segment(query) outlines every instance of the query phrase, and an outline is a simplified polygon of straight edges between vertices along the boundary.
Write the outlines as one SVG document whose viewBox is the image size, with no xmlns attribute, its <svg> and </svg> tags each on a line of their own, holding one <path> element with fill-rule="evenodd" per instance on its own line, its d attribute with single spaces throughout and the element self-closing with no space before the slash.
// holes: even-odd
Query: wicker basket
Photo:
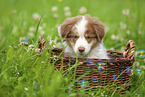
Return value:
<svg viewBox="0 0 145 97">
<path fill-rule="evenodd" d="M 119 92 L 121 93 L 125 93 L 125 90 L 127 90 L 129 86 L 128 83 L 130 79 L 131 72 L 131 68 L 134 61 L 135 61 L 134 56 L 134 51 L 135 47 L 134 42 L 135 41 L 131 40 L 126 44 L 125 51 L 124 53 L 123 53 L 119 51 L 109 50 L 107 50 L 108 56 L 109 54 L 110 59 L 94 59 L 84 58 L 64 57 L 63 48 L 56 48 L 48 51 L 51 51 L 51 55 L 50 60 L 51 58 L 51 63 L 55 65 L 57 69 L 63 71 L 64 75 L 65 75 L 69 74 L 68 69 L 69 68 L 74 66 L 74 68 L 72 68 L 72 72 L 71 74 L 75 73 L 75 77 L 72 78 L 72 82 L 75 79 L 77 79 L 76 83 L 75 81 L 75 86 L 78 88 L 84 88 L 87 90 L 92 89 L 90 90 L 95 90 L 98 88 L 96 87 L 112 86 L 114 88 L 118 87 L 117 91 L 118 90 L 120 89 L 118 88 L 123 86 L 124 89 Z M 42 38 L 42 36 L 39 40 L 39 41 L 42 40 L 44 41 L 39 42 L 39 47 L 41 50 L 44 46 L 45 41 Z M 76 61 L 80 63 L 82 64 L 80 64 L 75 66 L 73 65 L 77 62 Z M 84 82 L 88 82 L 90 84 L 84 84 Z"/>
</svg>

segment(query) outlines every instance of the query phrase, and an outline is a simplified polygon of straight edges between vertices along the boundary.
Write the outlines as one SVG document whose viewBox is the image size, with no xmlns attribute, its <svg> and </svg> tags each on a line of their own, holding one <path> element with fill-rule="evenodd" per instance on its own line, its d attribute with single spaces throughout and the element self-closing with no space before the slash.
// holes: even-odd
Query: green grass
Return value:
<svg viewBox="0 0 145 97">
<path fill-rule="evenodd" d="M 70 7 L 71 17 L 75 16 L 80 15 L 79 11 L 80 7 L 84 6 L 87 8 L 87 12 L 83 14 L 90 14 L 91 16 L 98 17 L 100 21 L 104 23 L 107 28 L 106 35 L 104 39 L 104 46 L 108 49 L 112 48 L 116 50 L 123 51 L 122 49 L 124 48 L 128 40 L 134 40 L 136 47 L 136 52 L 141 49 L 145 50 L 145 11 L 144 0 L 62 0 L 62 2 L 55 0 L 1 0 L 0 7 L 0 62 L 0 97 L 55 97 L 67 97 L 71 96 L 90 97 L 99 97 L 103 93 L 109 97 L 118 97 L 122 96 L 129 97 L 143 97 L 145 94 L 145 73 L 144 75 L 145 68 L 142 67 L 145 66 L 145 59 L 141 59 L 136 56 L 136 61 L 133 65 L 133 74 L 130 81 L 130 88 L 128 92 L 124 95 L 119 94 L 115 90 L 111 90 L 109 87 L 105 87 L 96 91 L 90 91 L 88 95 L 85 94 L 83 89 L 81 90 L 75 89 L 73 86 L 73 90 L 70 94 L 68 91 L 69 86 L 74 85 L 70 80 L 72 76 L 63 76 L 59 70 L 55 70 L 53 65 L 51 65 L 48 58 L 50 54 L 44 49 L 43 54 L 40 58 L 36 53 L 35 50 L 31 50 L 26 46 L 20 44 L 19 39 L 22 37 L 29 37 L 29 45 L 33 44 L 35 49 L 37 48 L 37 40 L 39 36 L 43 36 L 47 40 L 46 44 L 49 45 L 50 40 L 52 42 L 49 48 L 53 48 L 53 45 L 57 45 L 62 41 L 58 35 L 57 28 L 67 17 L 63 14 L 65 13 L 64 9 L 65 5 Z M 32 17 L 34 13 L 38 13 L 42 19 L 42 21 L 36 20 Z M 141 75 L 137 75 L 135 71 L 139 68 L 143 69 Z M 58 11 L 54 12 L 50 10 L 54 6 L 58 6 Z M 129 15 L 125 15 L 121 12 L 127 9 L 129 10 Z M 112 39 L 112 34 L 118 37 L 116 40 Z M 58 18 L 54 18 L 52 14 L 58 14 Z M 127 27 L 122 29 L 121 23 Z M 137 68 L 136 66 L 137 62 L 141 64 Z M 56 42 L 51 40 L 56 39 L 56 35 L 58 37 Z M 33 37 L 28 34 L 33 33 L 34 35 Z M 6 53 L 1 53 L 5 51 L 6 49 Z M 131 32 L 128 35 L 127 32 Z M 29 29 L 33 28 L 34 30 Z"/>
</svg>

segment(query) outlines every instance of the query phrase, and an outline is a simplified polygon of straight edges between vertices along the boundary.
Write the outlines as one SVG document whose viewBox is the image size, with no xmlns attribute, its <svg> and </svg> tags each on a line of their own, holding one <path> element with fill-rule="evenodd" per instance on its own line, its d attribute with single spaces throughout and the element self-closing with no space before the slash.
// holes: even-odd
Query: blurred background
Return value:
<svg viewBox="0 0 145 97">
<path fill-rule="evenodd" d="M 25 96 L 33 94 L 31 97 L 34 96 L 36 97 L 36 91 L 39 95 L 48 96 L 48 94 L 54 95 L 51 97 L 53 97 L 59 94 L 59 97 L 67 97 L 63 95 L 68 95 L 66 92 L 67 88 L 63 86 L 62 82 L 67 79 L 61 76 L 60 73 L 51 73 L 54 71 L 54 67 L 52 68 L 47 68 L 47 71 L 44 70 L 43 65 L 48 59 L 47 52 L 45 56 L 38 59 L 34 56 L 37 51 L 38 46 L 37 43 L 38 36 L 42 36 L 46 39 L 46 43 L 49 48 L 63 47 L 61 43 L 61 38 L 59 37 L 57 28 L 66 18 L 73 17 L 80 15 L 90 14 L 93 17 L 98 17 L 101 22 L 105 24 L 106 30 L 106 35 L 104 39 L 104 45 L 107 49 L 118 50 L 124 52 L 125 45 L 129 40 L 133 40 L 136 46 L 135 49 L 135 57 L 136 61 L 133 65 L 133 71 L 134 73 L 139 71 L 141 75 L 137 75 L 132 77 L 132 81 L 131 85 L 134 86 L 128 94 L 132 96 L 138 94 L 136 95 L 144 95 L 145 87 L 145 73 L 144 75 L 145 67 L 145 5 L 145 0 L 0 0 L 0 53 L 0 64 L 0 97 L 6 97 L 5 94 L 6 94 L 12 97 L 21 95 Z M 44 71 L 47 73 L 44 78 L 40 76 L 45 76 L 40 72 Z M 47 81 L 51 79 L 51 84 Z M 67 82 L 71 79 L 68 77 Z M 40 87 L 40 91 L 36 88 Z M 61 88 L 62 91 L 58 92 Z M 34 58 L 36 60 L 30 60 Z M 58 80 L 60 77 L 62 80 Z M 22 45 L 26 45 L 26 47 Z M 142 97 L 144 96 L 137 96 Z"/>
<path fill-rule="evenodd" d="M 17 39 L 19 37 L 30 36 L 34 34 L 35 36 L 35 33 L 38 23 L 41 17 L 41 20 L 38 31 L 37 37 L 41 35 L 46 36 L 52 35 L 52 39 L 55 39 L 55 35 L 58 36 L 58 33 L 57 28 L 66 18 L 75 16 L 80 15 L 88 14 L 94 17 L 98 17 L 100 21 L 101 21 L 105 24 L 106 28 L 106 36 L 104 39 L 104 41 L 106 48 L 111 49 L 119 49 L 119 50 L 125 46 L 126 42 L 131 39 L 135 41 L 136 43 L 136 48 L 139 49 L 143 49 L 145 40 L 144 38 L 145 34 L 145 29 L 144 24 L 145 22 L 144 17 L 145 19 L 145 14 L 144 10 L 145 8 L 144 4 L 145 4 L 144 0 L 40 0 L 1 0 L 0 7 L 1 14 L 0 15 L 0 39 L 4 39 L 13 38 Z"/>
</svg>

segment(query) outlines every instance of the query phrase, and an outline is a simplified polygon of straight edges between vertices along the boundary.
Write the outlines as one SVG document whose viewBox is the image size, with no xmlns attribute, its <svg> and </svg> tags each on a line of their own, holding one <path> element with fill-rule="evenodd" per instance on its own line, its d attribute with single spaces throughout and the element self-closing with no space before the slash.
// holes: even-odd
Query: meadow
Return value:
<svg viewBox="0 0 145 97">
<path fill-rule="evenodd" d="M 144 97 L 145 95 L 145 56 L 145 5 L 144 7 L 145 1 L 143 0 L 1 0 L 0 7 L 0 97 L 78 97 L 117 97 Z M 116 91 L 111 91 L 113 90 L 107 88 L 99 89 L 95 91 L 91 91 L 86 95 L 84 89 L 79 90 L 73 87 L 73 83 L 70 81 L 71 76 L 63 76 L 60 71 L 55 69 L 55 68 L 50 62 L 49 57 L 49 53 L 47 50 L 43 50 L 43 54 L 40 58 L 38 54 L 39 50 L 38 47 L 37 40 L 39 36 L 44 36 L 47 45 L 50 49 L 58 47 L 63 47 L 61 43 L 61 38 L 59 37 L 57 28 L 65 19 L 69 17 L 73 17 L 79 15 L 84 15 L 88 14 L 94 17 L 98 17 L 100 21 L 104 23 L 106 27 L 106 35 L 104 39 L 104 46 L 108 49 L 116 50 L 124 52 L 125 45 L 129 40 L 133 40 L 135 43 L 135 61 L 132 67 L 132 73 L 129 85 L 130 87 L 126 94 L 120 94 Z M 143 52 L 143 57 L 139 57 L 138 53 L 142 50 Z M 140 70 L 140 74 L 136 73 L 139 68 Z"/>
</svg>

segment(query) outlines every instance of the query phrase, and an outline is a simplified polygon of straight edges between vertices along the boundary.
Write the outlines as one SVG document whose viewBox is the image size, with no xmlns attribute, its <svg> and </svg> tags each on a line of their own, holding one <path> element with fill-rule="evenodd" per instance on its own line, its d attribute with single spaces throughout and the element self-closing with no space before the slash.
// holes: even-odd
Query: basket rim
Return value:
<svg viewBox="0 0 145 97">
<path fill-rule="evenodd" d="M 109 62 L 114 62 L 127 61 L 131 62 L 132 60 L 133 62 L 136 61 L 132 58 L 133 59 L 123 58 L 113 58 L 103 59 L 95 58 L 91 58 L 83 57 L 85 58 L 75 57 L 70 57 L 60 56 L 60 58 L 62 58 L 66 60 L 76 60 L 76 59 L 80 60 L 84 60 L 85 63 L 85 60 L 87 63 L 88 61 L 87 62 L 86 60 L 90 59 L 98 61 L 103 61 L 106 62 L 104 61 Z M 52 49 L 48 49 L 48 52 L 50 50 L 54 52 L 54 51 L 63 52 L 62 54 L 63 56 L 64 51 L 63 53 L 64 49 L 65 48 L 54 48 Z M 108 49 L 105 51 L 110 52 L 108 51 L 115 52 L 122 54 L 123 57 L 123 52 L 116 50 L 110 50 Z M 57 55 L 57 57 L 58 57 L 58 56 Z"/>
<path fill-rule="evenodd" d="M 91 59 L 98 60 L 102 60 L 106 61 L 104 60 L 113 61 L 114 59 L 118 60 L 129 61 L 135 61 L 134 55 L 135 49 L 135 42 L 133 40 L 129 40 L 127 43 L 125 48 L 125 52 L 121 52 L 116 50 L 105 50 L 108 52 L 109 51 L 113 53 L 117 53 L 121 55 L 122 55 L 122 59 L 121 57 L 119 58 L 114 58 L 116 57 L 112 58 L 104 59 L 95 58 L 91 58 Z M 38 46 L 39 44 L 38 48 L 42 50 L 43 48 L 46 49 L 47 49 L 47 45 L 44 43 L 46 42 L 44 38 L 41 36 L 38 38 Z M 64 53 L 64 48 L 55 48 L 51 49 L 51 51 L 55 52 L 56 50 L 58 53 L 62 53 L 60 52 Z M 75 57 L 71 57 L 72 58 L 77 58 Z M 86 58 L 84 59 L 88 59 L 90 58 Z M 49 48 L 48 51 L 50 51 L 50 50 Z M 70 59 L 70 55 L 69 57 Z M 83 59 L 82 57 L 81 59 Z"/>
</svg>

